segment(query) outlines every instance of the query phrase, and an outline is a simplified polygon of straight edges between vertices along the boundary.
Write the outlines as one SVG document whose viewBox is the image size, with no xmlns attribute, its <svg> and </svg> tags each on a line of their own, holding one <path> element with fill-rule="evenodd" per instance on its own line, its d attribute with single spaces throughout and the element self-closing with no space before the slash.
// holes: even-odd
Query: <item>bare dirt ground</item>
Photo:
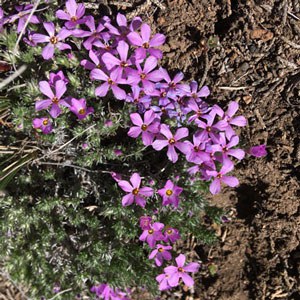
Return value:
<svg viewBox="0 0 300 300">
<path fill-rule="evenodd" d="M 215 204 L 231 211 L 233 218 L 229 224 L 218 229 L 220 237 L 218 243 L 212 247 L 203 246 L 200 240 L 196 249 L 203 263 L 203 270 L 199 277 L 192 296 L 178 296 L 182 299 L 220 300 L 300 299 L 300 250 L 299 241 L 300 209 L 299 205 L 300 193 L 299 185 L 300 173 L 300 137 L 299 133 L 300 125 L 300 2 L 296 0 L 259 0 L 255 1 L 233 0 L 152 0 L 146 1 L 128 0 L 123 2 L 119 1 L 100 1 L 102 9 L 107 12 L 119 10 L 132 16 L 140 15 L 158 31 L 167 35 L 167 42 L 163 49 L 165 53 L 163 64 L 170 70 L 184 70 L 187 80 L 194 79 L 209 86 L 212 91 L 209 101 L 225 105 L 231 100 L 239 101 L 241 112 L 248 118 L 249 126 L 242 131 L 242 139 L 245 147 L 262 143 L 267 143 L 269 154 L 265 159 L 247 159 L 238 165 L 237 172 L 241 185 L 236 189 L 225 189 L 220 196 L 212 197 L 211 201 Z M 211 264 L 217 268 L 214 277 L 206 271 Z M 180 299 L 174 295 L 170 299 Z"/>
</svg>

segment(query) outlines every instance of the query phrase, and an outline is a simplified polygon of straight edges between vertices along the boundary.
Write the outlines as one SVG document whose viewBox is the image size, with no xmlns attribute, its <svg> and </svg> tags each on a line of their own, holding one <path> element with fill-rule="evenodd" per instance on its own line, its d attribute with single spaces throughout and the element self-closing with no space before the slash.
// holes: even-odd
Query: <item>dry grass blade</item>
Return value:
<svg viewBox="0 0 300 300">
<path fill-rule="evenodd" d="M 17 71 L 16 69 L 16 72 L 12 74 L 12 75 L 1 82 L 0 83 L 0 90 L 1 90 L 11 82 L 18 77 L 25 71 L 27 67 L 26 65 L 22 65 Z"/>
</svg>

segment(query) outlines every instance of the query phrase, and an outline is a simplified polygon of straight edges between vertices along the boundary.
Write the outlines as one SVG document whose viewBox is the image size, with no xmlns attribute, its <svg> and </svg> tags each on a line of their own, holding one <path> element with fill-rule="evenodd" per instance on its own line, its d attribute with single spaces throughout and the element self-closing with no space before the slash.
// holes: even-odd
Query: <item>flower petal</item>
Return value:
<svg viewBox="0 0 300 300">
<path fill-rule="evenodd" d="M 42 51 L 42 55 L 45 60 L 48 60 L 52 58 L 54 54 L 54 45 L 49 43 L 49 44 L 44 47 Z"/>
<path fill-rule="evenodd" d="M 43 81 L 39 82 L 39 88 L 42 93 L 47 96 L 51 99 L 54 97 L 54 94 L 48 82 L 46 81 Z"/>
</svg>

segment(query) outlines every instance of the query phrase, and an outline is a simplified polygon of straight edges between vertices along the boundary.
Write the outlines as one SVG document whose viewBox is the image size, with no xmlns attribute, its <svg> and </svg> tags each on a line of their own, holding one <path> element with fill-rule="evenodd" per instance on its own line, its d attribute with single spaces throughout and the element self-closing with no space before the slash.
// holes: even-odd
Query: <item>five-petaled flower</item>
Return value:
<svg viewBox="0 0 300 300">
<path fill-rule="evenodd" d="M 86 104 L 86 100 L 84 99 L 83 98 L 78 100 L 74 98 L 72 98 L 71 101 L 70 111 L 72 111 L 80 120 L 85 118 L 88 115 L 94 112 L 94 109 L 91 107 L 87 107 Z"/>
<path fill-rule="evenodd" d="M 168 180 L 165 185 L 164 188 L 158 190 L 158 193 L 163 199 L 162 205 L 164 205 L 172 204 L 176 207 L 178 207 L 179 203 L 179 196 L 182 192 L 183 190 L 184 189 L 180 187 L 175 185 L 171 180 Z"/>
<path fill-rule="evenodd" d="M 145 229 L 139 238 L 140 241 L 146 241 L 150 247 L 150 248 L 154 248 L 157 241 L 160 241 L 164 239 L 164 235 L 162 233 L 162 229 L 164 228 L 164 224 L 162 223 L 156 222 L 154 223 L 149 225 L 150 229 Z"/>
<path fill-rule="evenodd" d="M 162 266 L 164 260 L 171 260 L 172 258 L 171 252 L 167 251 L 172 249 L 172 246 L 167 246 L 159 244 L 157 244 L 155 249 L 150 253 L 149 258 L 150 259 L 151 259 L 155 258 L 155 262 L 157 266 Z"/>
<path fill-rule="evenodd" d="M 122 200 L 122 205 L 125 206 L 131 205 L 134 202 L 138 205 L 142 207 L 146 206 L 146 201 L 145 197 L 151 197 L 153 194 L 153 189 L 149 187 L 140 187 L 141 183 L 141 178 L 139 174 L 135 173 L 131 176 L 130 180 L 130 184 L 128 181 L 122 180 L 118 182 L 118 184 L 121 188 L 124 191 L 128 193 L 128 194 L 123 197 Z"/>
</svg>

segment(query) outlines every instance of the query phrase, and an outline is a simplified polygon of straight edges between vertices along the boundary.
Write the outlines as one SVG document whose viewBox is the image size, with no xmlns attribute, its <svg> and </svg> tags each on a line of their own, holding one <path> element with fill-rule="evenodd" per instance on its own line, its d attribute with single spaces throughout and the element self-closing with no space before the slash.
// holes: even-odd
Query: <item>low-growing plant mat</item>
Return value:
<svg viewBox="0 0 300 300">
<path fill-rule="evenodd" d="M 216 0 L 208 1 L 202 0 L 128 1 L 118 1 L 101 1 L 101 8 L 109 13 L 118 9 L 132 16 L 141 15 L 144 20 L 156 27 L 154 31 L 164 33 L 168 38 L 163 50 L 165 54 L 163 64 L 170 70 L 184 70 L 187 79 L 195 79 L 201 84 L 207 84 L 212 89 L 210 101 L 227 104 L 232 100 L 239 101 L 242 113 L 248 117 L 249 126 L 241 132 L 245 146 L 266 143 L 268 148 L 268 157 L 261 159 L 250 159 L 237 165 L 237 175 L 241 183 L 238 189 L 225 189 L 221 195 L 210 198 L 213 203 L 227 210 L 232 221 L 219 228 L 207 219 L 207 226 L 213 226 L 219 236 L 219 242 L 210 248 L 198 242 L 194 250 L 203 262 L 202 272 L 197 275 L 194 290 L 186 292 L 184 288 L 180 291 L 162 295 L 162 299 L 241 300 L 254 299 L 300 299 L 300 257 L 299 234 L 300 216 L 299 201 L 300 193 L 299 184 L 300 150 L 299 123 L 300 49 L 300 5 L 298 0 L 258 1 Z M 152 299 L 142 292 L 135 299 Z"/>
</svg>

